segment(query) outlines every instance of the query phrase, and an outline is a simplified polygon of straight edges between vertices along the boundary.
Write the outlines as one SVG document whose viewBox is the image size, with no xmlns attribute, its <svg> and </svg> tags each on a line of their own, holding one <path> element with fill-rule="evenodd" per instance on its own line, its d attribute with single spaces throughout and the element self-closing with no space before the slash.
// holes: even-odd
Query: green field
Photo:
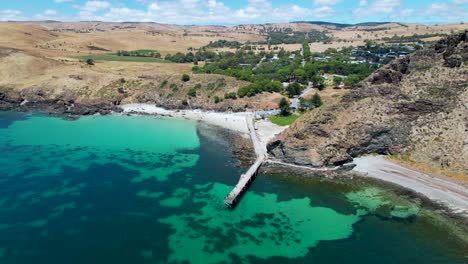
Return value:
<svg viewBox="0 0 468 264">
<path fill-rule="evenodd" d="M 281 116 L 281 115 L 269 117 L 270 122 L 280 126 L 286 126 L 290 125 L 300 117 L 300 115 L 296 114 L 291 114 L 287 116 Z"/>
<path fill-rule="evenodd" d="M 133 62 L 137 62 L 156 63 L 171 63 L 162 59 L 158 59 L 150 57 L 141 57 L 123 56 L 119 56 L 115 54 L 93 54 L 95 55 L 81 56 L 77 58 L 81 59 L 86 60 L 90 58 L 95 60 L 96 61 L 112 61 Z"/>
</svg>

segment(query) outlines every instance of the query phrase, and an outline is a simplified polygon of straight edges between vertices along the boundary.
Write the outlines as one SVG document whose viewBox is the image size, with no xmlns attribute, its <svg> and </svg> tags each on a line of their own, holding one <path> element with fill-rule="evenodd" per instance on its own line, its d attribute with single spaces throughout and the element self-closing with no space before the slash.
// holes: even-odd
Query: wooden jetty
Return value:
<svg viewBox="0 0 468 264">
<path fill-rule="evenodd" d="M 239 181 L 231 192 L 225 197 L 224 201 L 225 205 L 231 208 L 235 207 L 240 200 L 242 196 L 247 190 L 250 185 L 254 180 L 257 174 L 259 169 L 266 159 L 266 148 L 260 141 L 257 135 L 255 130 L 253 121 L 253 117 L 247 116 L 247 123 L 252 141 L 257 157 L 255 162 L 249 169 L 246 173 L 241 175 Z"/>
</svg>

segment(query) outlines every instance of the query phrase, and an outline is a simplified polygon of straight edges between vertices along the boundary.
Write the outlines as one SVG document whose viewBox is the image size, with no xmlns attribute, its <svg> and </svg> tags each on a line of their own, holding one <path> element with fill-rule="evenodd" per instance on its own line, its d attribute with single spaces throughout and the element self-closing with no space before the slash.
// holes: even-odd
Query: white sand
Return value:
<svg viewBox="0 0 468 264">
<path fill-rule="evenodd" d="M 378 179 L 396 184 L 417 192 L 429 198 L 430 199 L 444 204 L 458 213 L 463 214 L 468 216 L 468 189 L 452 181 L 429 175 L 401 166 L 382 157 L 367 156 L 354 159 L 354 163 L 357 165 L 353 170 L 365 176 Z"/>
<path fill-rule="evenodd" d="M 180 118 L 184 118 L 192 120 L 201 121 L 213 125 L 238 132 L 247 134 L 249 132 L 246 120 L 250 113 L 227 113 L 211 112 L 199 110 L 182 110 L 178 111 L 172 110 L 168 110 L 149 104 L 129 104 L 121 106 L 125 113 L 141 113 L 173 117 Z"/>
</svg>

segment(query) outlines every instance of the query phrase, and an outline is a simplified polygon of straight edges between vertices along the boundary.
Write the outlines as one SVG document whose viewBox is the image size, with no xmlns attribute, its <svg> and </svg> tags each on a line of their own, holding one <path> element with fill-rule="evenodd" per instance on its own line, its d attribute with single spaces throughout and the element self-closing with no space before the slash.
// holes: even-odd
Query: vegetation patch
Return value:
<svg viewBox="0 0 468 264">
<path fill-rule="evenodd" d="M 168 62 L 164 60 L 151 57 L 140 57 L 124 56 L 120 56 L 116 54 L 93 54 L 95 55 L 91 55 L 76 57 L 80 59 L 87 60 L 91 59 L 95 61 L 112 61 L 131 62 L 135 62 L 156 63 L 166 63 Z"/>
<path fill-rule="evenodd" d="M 284 116 L 280 115 L 276 116 L 273 116 L 269 117 L 269 121 L 277 125 L 282 126 L 288 126 L 295 122 L 301 115 L 299 114 L 298 114 L 295 113 Z"/>
</svg>

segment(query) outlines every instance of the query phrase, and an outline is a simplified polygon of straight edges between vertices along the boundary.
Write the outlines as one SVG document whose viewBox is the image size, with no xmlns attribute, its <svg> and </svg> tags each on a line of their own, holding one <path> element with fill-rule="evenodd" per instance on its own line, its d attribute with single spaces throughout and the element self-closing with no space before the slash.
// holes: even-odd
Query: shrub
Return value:
<svg viewBox="0 0 468 264">
<path fill-rule="evenodd" d="M 190 81 L 190 76 L 187 74 L 183 74 L 181 78 L 181 79 L 183 82 L 187 82 Z"/>
<path fill-rule="evenodd" d="M 190 97 L 195 97 L 197 96 L 197 92 L 195 87 L 193 88 L 192 88 L 188 91 L 187 95 Z"/>
<path fill-rule="evenodd" d="M 315 107 L 317 108 L 318 107 L 322 106 L 323 104 L 321 97 L 316 93 L 315 93 L 311 100 L 311 104 Z"/>
<path fill-rule="evenodd" d="M 188 101 L 185 99 L 182 100 L 182 105 L 187 106 L 188 105 Z"/>
<path fill-rule="evenodd" d="M 235 92 L 227 92 L 229 93 L 225 93 L 224 98 L 227 99 L 237 99 L 237 96 Z"/>
<path fill-rule="evenodd" d="M 86 61 L 87 65 L 92 65 L 90 66 L 95 65 L 95 63 L 94 59 L 90 58 L 89 57 Z"/>
<path fill-rule="evenodd" d="M 168 80 L 164 80 L 160 85 L 160 88 L 163 88 L 168 84 Z"/>
<path fill-rule="evenodd" d="M 280 100 L 279 105 L 278 105 L 281 111 L 281 115 L 285 116 L 290 114 L 289 110 L 290 108 L 290 104 L 288 100 L 284 97 Z"/>
<path fill-rule="evenodd" d="M 214 96 L 214 100 L 215 104 L 219 103 L 221 100 L 222 99 L 218 96 Z"/>
</svg>

